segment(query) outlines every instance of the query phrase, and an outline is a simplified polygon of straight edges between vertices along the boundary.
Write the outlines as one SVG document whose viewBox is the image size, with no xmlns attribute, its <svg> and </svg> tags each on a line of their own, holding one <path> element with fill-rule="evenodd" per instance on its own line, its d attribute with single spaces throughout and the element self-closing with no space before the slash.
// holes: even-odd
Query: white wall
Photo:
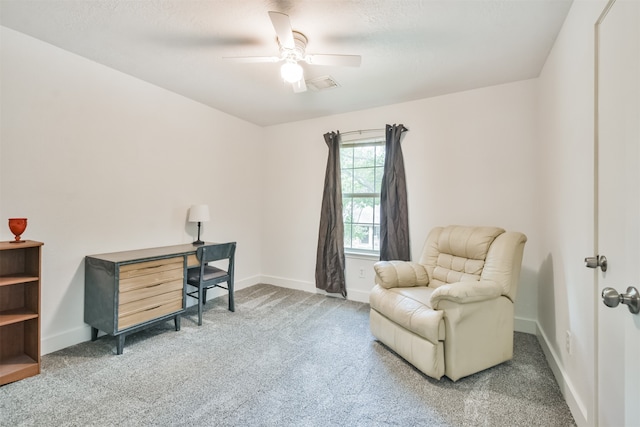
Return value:
<svg viewBox="0 0 640 427">
<path fill-rule="evenodd" d="M 583 259 L 594 254 L 593 176 L 594 58 L 594 24 L 607 1 L 575 1 L 539 79 L 539 99 L 540 139 L 539 150 L 541 197 L 539 206 L 541 251 L 537 256 L 543 261 L 539 266 L 538 326 L 540 340 L 578 425 L 594 425 L 595 390 L 594 311 L 597 295 L 593 270 L 585 268 Z M 566 349 L 566 331 L 571 333 L 572 355 Z"/>
<path fill-rule="evenodd" d="M 521 284 L 516 309 L 519 329 L 534 332 L 537 309 L 537 271 L 540 264 L 536 212 L 536 171 L 535 156 L 537 139 L 536 120 L 536 80 L 519 82 L 357 112 L 274 126 L 266 128 L 266 138 L 269 144 L 266 160 L 269 165 L 265 175 L 265 201 L 263 239 L 263 274 L 268 282 L 315 292 L 314 273 L 322 192 L 327 156 L 327 150 L 322 134 L 334 130 L 346 131 L 360 129 L 383 128 L 385 124 L 402 123 L 409 129 L 402 142 L 407 177 L 411 247 L 413 258 L 418 257 L 428 232 L 433 226 L 453 224 L 494 225 L 524 232 L 529 238 L 525 251 Z M 366 301 L 373 284 L 372 261 L 347 259 L 347 289 L 350 299 Z M 358 278 L 359 268 L 366 268 L 364 280 Z"/>
<path fill-rule="evenodd" d="M 1 121 L 0 218 L 27 217 L 29 222 L 24 238 L 43 241 L 42 330 L 43 354 L 89 339 L 89 327 L 83 322 L 84 272 L 84 255 L 192 242 L 197 227 L 185 221 L 190 204 L 205 203 L 211 207 L 212 221 L 203 225 L 203 238 L 210 241 L 238 241 L 236 272 L 237 287 L 258 283 L 260 271 L 260 184 L 263 165 L 261 128 L 6 28 L 1 28 Z M 0 229 L 0 239 L 7 240 L 14 238 L 5 224 Z"/>
</svg>

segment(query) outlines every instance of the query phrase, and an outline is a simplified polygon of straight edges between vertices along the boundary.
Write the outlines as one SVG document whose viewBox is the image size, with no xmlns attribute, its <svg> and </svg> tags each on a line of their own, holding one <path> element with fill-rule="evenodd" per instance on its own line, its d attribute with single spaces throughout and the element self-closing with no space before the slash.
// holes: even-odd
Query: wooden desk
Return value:
<svg viewBox="0 0 640 427">
<path fill-rule="evenodd" d="M 180 315 L 184 312 L 186 305 L 186 274 L 189 267 L 199 265 L 195 254 L 198 246 L 191 244 L 178 245 L 85 256 L 85 294 L 84 321 L 92 327 L 91 340 L 96 341 L 99 330 L 117 338 L 117 354 L 122 354 L 126 336 L 160 322 L 173 318 L 176 331 L 180 331 Z"/>
</svg>

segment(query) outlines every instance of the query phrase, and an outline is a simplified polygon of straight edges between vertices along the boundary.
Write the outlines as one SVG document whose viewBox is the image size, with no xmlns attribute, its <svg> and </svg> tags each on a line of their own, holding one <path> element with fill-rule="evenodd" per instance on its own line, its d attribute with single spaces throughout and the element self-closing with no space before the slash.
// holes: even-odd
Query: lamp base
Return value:
<svg viewBox="0 0 640 427">
<path fill-rule="evenodd" d="M 200 240 L 200 235 L 201 223 L 200 220 L 197 224 L 198 228 L 197 240 L 193 242 L 194 247 L 195 246 L 199 246 L 204 244 L 204 241 Z"/>
</svg>

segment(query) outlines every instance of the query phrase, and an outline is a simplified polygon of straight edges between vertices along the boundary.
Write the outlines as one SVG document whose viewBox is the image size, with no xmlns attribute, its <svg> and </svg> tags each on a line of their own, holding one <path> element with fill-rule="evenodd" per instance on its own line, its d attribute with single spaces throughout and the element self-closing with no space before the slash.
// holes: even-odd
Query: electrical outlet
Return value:
<svg viewBox="0 0 640 427">
<path fill-rule="evenodd" d="M 360 268 L 359 273 L 359 277 L 361 278 L 365 278 L 365 270 L 364 268 Z"/>
<path fill-rule="evenodd" d="M 572 355 L 573 350 L 572 347 L 572 335 L 570 331 L 568 329 L 566 332 L 565 339 L 565 343 L 567 354 Z"/>
</svg>

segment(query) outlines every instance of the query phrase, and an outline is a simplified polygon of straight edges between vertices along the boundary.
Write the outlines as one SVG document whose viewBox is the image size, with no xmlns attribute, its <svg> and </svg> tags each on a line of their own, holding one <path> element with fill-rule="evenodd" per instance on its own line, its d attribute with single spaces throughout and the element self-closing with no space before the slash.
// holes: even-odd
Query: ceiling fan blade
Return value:
<svg viewBox="0 0 640 427">
<path fill-rule="evenodd" d="M 291 26 L 289 16 L 283 13 L 273 11 L 269 11 L 268 13 L 280 43 L 282 46 L 288 49 L 293 49 L 295 45 Z"/>
<path fill-rule="evenodd" d="M 304 78 L 302 78 L 298 81 L 292 83 L 292 85 L 294 93 L 299 93 L 307 91 L 307 87 Z"/>
<path fill-rule="evenodd" d="M 224 57 L 221 59 L 225 60 L 240 63 L 266 63 L 264 62 L 271 63 L 278 62 L 282 59 L 280 57 L 272 56 L 249 56 L 245 57 Z"/>
<path fill-rule="evenodd" d="M 334 55 L 316 54 L 308 55 L 305 57 L 305 61 L 310 64 L 316 65 L 339 66 L 344 66 L 359 67 L 361 64 L 361 56 L 357 55 Z"/>
</svg>

